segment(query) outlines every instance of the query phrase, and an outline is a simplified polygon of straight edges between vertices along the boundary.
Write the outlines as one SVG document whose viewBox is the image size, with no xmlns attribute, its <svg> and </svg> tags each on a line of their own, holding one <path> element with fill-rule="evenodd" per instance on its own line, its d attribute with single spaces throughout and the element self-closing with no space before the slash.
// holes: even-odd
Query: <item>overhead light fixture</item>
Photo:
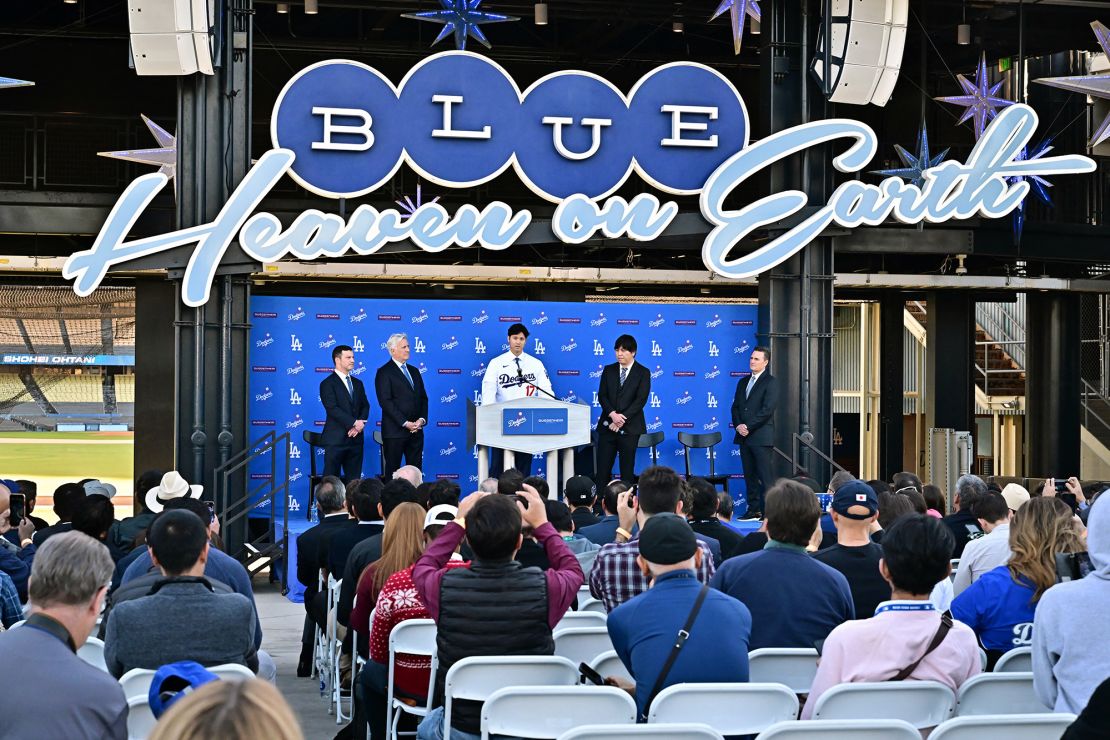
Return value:
<svg viewBox="0 0 1110 740">
<path fill-rule="evenodd" d="M 276 10 L 277 14 L 287 14 L 289 11 L 289 3 L 277 3 Z"/>
<path fill-rule="evenodd" d="M 534 8 L 534 20 L 536 26 L 548 25 L 548 3 L 544 2 L 536 2 Z"/>
<path fill-rule="evenodd" d="M 761 34 L 761 22 L 753 18 L 750 21 L 750 34 L 757 35 Z"/>
<path fill-rule="evenodd" d="M 970 45 L 971 41 L 971 28 L 966 19 L 966 1 L 962 6 L 962 20 L 957 29 L 957 41 L 958 45 Z"/>
<path fill-rule="evenodd" d="M 672 25 L 672 31 L 675 33 L 684 33 L 684 23 L 679 20 L 675 20 Z"/>
<path fill-rule="evenodd" d="M 305 0 L 305 13 L 311 15 L 318 14 L 319 10 L 318 0 Z"/>
<path fill-rule="evenodd" d="M 64 4 L 77 4 L 79 0 L 63 0 Z"/>
</svg>

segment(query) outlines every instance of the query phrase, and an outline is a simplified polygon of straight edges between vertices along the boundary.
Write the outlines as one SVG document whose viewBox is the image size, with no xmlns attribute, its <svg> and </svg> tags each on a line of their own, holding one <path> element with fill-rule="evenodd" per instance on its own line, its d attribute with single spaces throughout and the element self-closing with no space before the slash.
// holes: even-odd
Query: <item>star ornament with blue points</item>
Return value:
<svg viewBox="0 0 1110 740">
<path fill-rule="evenodd" d="M 1008 177 L 1008 182 L 1012 185 L 1025 181 L 1029 183 L 1031 192 L 1036 198 L 1050 207 L 1054 206 L 1048 191 L 1052 184 L 1040 176 L 1035 175 Z M 1027 161 L 1041 158 L 1053 149 L 1051 139 L 1045 139 L 1029 153 L 1029 148 L 1024 148 L 1014 161 Z M 1022 236 L 1027 198 L 1022 200 L 1013 213 L 1013 228 L 1015 244 L 1019 243 Z"/>
<path fill-rule="evenodd" d="M 142 119 L 158 144 L 157 148 L 104 152 L 98 152 L 99 156 L 138 163 L 159 166 L 158 172 L 166 175 L 174 184 L 176 193 L 176 174 L 177 152 L 175 136 L 162 128 L 145 116 L 141 115 Z"/>
<path fill-rule="evenodd" d="M 980 138 L 987 125 L 997 116 L 998 109 L 1013 105 L 1013 101 L 997 96 L 1004 82 L 990 86 L 987 73 L 985 52 L 981 57 L 977 70 L 975 83 L 970 82 L 962 75 L 956 75 L 965 95 L 937 97 L 936 100 L 966 107 L 966 109 L 957 124 L 961 124 L 972 118 L 976 141 Z"/>
<path fill-rule="evenodd" d="M 949 150 L 945 149 L 935 156 L 931 156 L 928 142 L 926 126 L 923 121 L 918 138 L 918 150 L 916 155 L 912 154 L 907 150 L 899 145 L 895 145 L 895 150 L 903 164 L 903 168 L 873 171 L 873 174 L 898 177 L 919 187 L 923 186 L 925 181 L 925 171 L 942 163 Z"/>
<path fill-rule="evenodd" d="M 12 78 L 0 77 L 0 88 L 6 88 L 21 87 L 34 86 L 34 82 Z"/>
<path fill-rule="evenodd" d="M 1047 85 L 1072 92 L 1077 92 L 1105 100 L 1110 100 L 1110 74 L 1101 74 L 1037 79 L 1033 82 Z M 1110 59 L 1110 30 L 1100 22 L 1094 21 L 1091 25 L 1097 40 L 1104 54 Z M 1088 145 L 1092 148 L 1110 137 L 1110 114 L 1108 114 L 1097 128 Z"/>
<path fill-rule="evenodd" d="M 734 46 L 734 51 L 736 55 L 740 54 L 746 16 L 750 16 L 754 22 L 759 22 L 761 18 L 761 10 L 759 6 L 759 0 L 721 0 L 710 21 L 715 20 L 727 11 L 729 12 Z"/>
<path fill-rule="evenodd" d="M 465 50 L 468 36 L 487 48 L 492 48 L 490 43 L 480 28 L 482 24 L 517 21 L 518 17 L 478 10 L 483 0 L 439 0 L 443 9 L 402 14 L 402 17 L 443 24 L 443 28 L 432 44 L 433 46 L 448 36 L 453 35 L 457 50 Z"/>
</svg>

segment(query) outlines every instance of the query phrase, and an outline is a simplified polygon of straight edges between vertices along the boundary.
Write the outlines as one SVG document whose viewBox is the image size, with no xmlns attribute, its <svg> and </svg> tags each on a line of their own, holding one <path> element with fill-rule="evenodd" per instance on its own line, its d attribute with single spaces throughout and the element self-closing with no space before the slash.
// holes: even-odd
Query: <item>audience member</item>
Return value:
<svg viewBox="0 0 1110 740">
<path fill-rule="evenodd" d="M 1110 621 L 1105 617 L 1110 611 L 1110 498 L 1102 494 L 1090 508 L 1086 541 L 1092 572 L 1082 579 L 1058 584 L 1043 594 L 1036 608 L 1035 620 L 1037 625 L 1033 638 L 1033 669 L 1036 692 L 1042 703 L 1058 712 L 1079 713 L 1087 704 L 1095 687 L 1110 677 Z"/>
<path fill-rule="evenodd" d="M 614 542 L 616 535 L 616 531 L 620 524 L 618 514 L 618 497 L 621 493 L 631 490 L 631 485 L 623 481 L 615 481 L 607 485 L 601 495 L 602 516 L 597 523 L 581 529 L 578 534 L 601 546 Z"/>
<path fill-rule="evenodd" d="M 680 508 L 678 513 L 689 519 L 694 507 L 694 492 L 687 480 L 680 479 Z M 695 530 L 695 538 L 707 546 L 713 559 L 714 568 L 718 567 L 723 559 L 720 542 L 715 538 L 703 534 Z"/>
<path fill-rule="evenodd" d="M 24 479 L 14 481 L 20 489 L 19 492 L 25 495 L 25 505 L 27 517 L 32 523 L 37 531 L 47 528 L 49 525 L 47 521 L 39 517 L 32 515 L 36 507 L 38 486 L 37 482 Z"/>
<path fill-rule="evenodd" d="M 920 514 L 927 514 L 928 507 L 921 493 L 912 488 L 909 488 L 895 494 L 896 495 L 904 497 L 910 502 L 912 512 Z"/>
<path fill-rule="evenodd" d="M 640 715 L 645 715 L 654 696 L 668 686 L 681 683 L 717 683 L 746 682 L 748 678 L 748 640 L 752 623 L 751 615 L 743 603 L 698 581 L 696 571 L 704 555 L 690 527 L 682 517 L 664 512 L 645 521 L 639 540 L 638 564 L 644 577 L 651 581 L 651 588 L 621 605 L 609 614 L 607 624 L 614 648 L 630 674 L 636 678 L 634 685 L 610 676 L 606 682 L 632 690 Z M 682 646 L 668 670 L 667 665 L 678 644 Z"/>
<path fill-rule="evenodd" d="M 302 647 L 297 670 L 298 677 L 308 677 L 311 671 L 314 632 L 313 623 L 322 628 L 326 625 L 326 606 L 327 592 L 320 587 L 321 571 L 327 571 L 330 543 L 333 538 L 348 527 L 357 525 L 349 517 L 346 508 L 346 492 L 344 484 L 336 476 L 324 476 L 313 492 L 320 517 L 319 523 L 297 536 L 297 553 L 296 572 L 297 578 L 304 587 L 304 607 L 307 615 L 302 635 Z"/>
<path fill-rule="evenodd" d="M 955 598 L 951 606 L 952 615 L 975 631 L 988 655 L 988 668 L 992 668 L 1002 654 L 1013 648 L 1031 645 L 1035 631 L 1034 616 L 1037 603 L 1049 588 L 1057 582 L 1056 554 L 1083 552 L 1084 545 L 1075 524 L 1071 509 L 1059 499 L 1039 497 L 1031 500 L 1019 509 L 1008 529 L 1007 562 L 985 573 Z M 999 494 L 988 493 L 976 505 L 976 511 L 994 498 L 1001 499 Z M 968 550 L 980 540 L 969 543 Z"/>
<path fill-rule="evenodd" d="M 360 641 L 368 634 L 369 660 L 360 671 L 355 684 L 355 709 L 352 721 L 335 738 L 364 738 L 368 721 L 372 740 L 384 740 L 387 736 L 385 718 L 390 634 L 396 625 L 408 619 L 428 619 L 429 615 L 415 588 L 412 578 L 413 566 L 426 547 L 458 513 L 457 507 L 441 504 L 425 513 L 414 503 L 404 503 L 397 508 L 389 532 L 383 538 L 383 553 L 381 559 L 367 567 L 360 580 L 358 590 L 359 598 L 351 614 L 351 627 L 359 633 Z M 422 704 L 426 702 L 431 662 L 429 657 L 400 654 L 394 663 L 394 693 Z M 464 567 L 466 563 L 453 554 L 446 567 Z"/>
<path fill-rule="evenodd" d="M 922 494 L 926 502 L 928 508 L 926 513 L 933 518 L 943 518 L 945 511 L 945 499 L 943 491 L 937 486 L 932 484 L 926 484 L 922 486 Z"/>
<path fill-rule="evenodd" d="M 535 490 L 524 489 L 524 503 L 504 496 L 473 494 L 462 500 L 458 517 L 444 528 L 417 562 L 412 575 L 417 592 L 437 625 L 437 667 L 432 709 L 418 727 L 419 740 L 439 740 L 444 737 L 443 718 L 444 682 L 448 670 L 462 658 L 483 655 L 551 655 L 554 651 L 552 631 L 575 598 L 584 576 L 575 558 L 546 519 L 546 509 Z M 524 524 L 531 526 L 536 537 L 543 542 L 552 566 L 545 572 L 522 567 L 512 559 L 522 540 L 521 530 Z M 450 738 L 472 740 L 480 733 L 480 704 L 460 700 L 454 703 Z M 448 562 L 465 535 L 475 558 L 470 568 L 447 568 Z"/>
<path fill-rule="evenodd" d="M 149 491 L 159 485 L 163 475 L 162 471 L 150 470 L 141 474 L 136 481 L 134 491 L 134 500 L 136 504 L 136 512 L 133 516 L 125 518 L 112 526 L 108 538 L 108 545 L 114 557 L 119 553 L 121 557 L 131 551 L 135 545 L 135 539 L 142 532 L 148 529 L 156 514 L 145 506 L 145 500 Z"/>
<path fill-rule="evenodd" d="M 744 603 L 752 613 L 753 621 L 750 648 L 775 647 L 812 647 L 816 641 L 824 639 L 833 628 L 855 616 L 852 595 L 847 581 L 841 573 L 808 555 L 805 550 L 818 524 L 820 509 L 815 494 L 803 484 L 788 480 L 781 480 L 765 494 L 765 509 L 769 541 L 762 551 L 729 559 L 713 577 L 712 586 Z"/>
<path fill-rule="evenodd" d="M 881 603 L 873 618 L 845 622 L 833 629 L 823 644 L 817 672 L 801 715 L 802 719 L 811 719 L 819 699 L 827 690 L 841 683 L 886 681 L 911 679 L 937 681 L 956 691 L 967 680 L 980 672 L 980 661 L 974 634 L 969 627 L 937 612 L 929 601 L 929 595 L 937 582 L 948 577 L 953 541 L 952 533 L 939 521 L 926 515 L 912 514 L 897 520 L 885 534 L 880 568 L 892 591 L 891 600 Z"/>
<path fill-rule="evenodd" d="M 423 475 L 421 470 L 415 466 L 411 465 L 405 465 L 395 471 L 392 477 L 394 479 L 402 479 L 407 481 L 415 488 L 419 486 L 423 483 Z"/>
<path fill-rule="evenodd" d="M 889 485 L 885 481 L 874 479 L 865 482 L 874 490 L 877 495 L 881 497 L 883 493 L 893 493 L 893 492 Z"/>
<path fill-rule="evenodd" d="M 1107 718 L 1110 714 L 1110 678 L 1103 681 L 1093 693 L 1088 703 L 1076 720 L 1065 731 L 1059 740 L 1106 740 L 1107 736 L 1106 728 L 1107 724 Z"/>
<path fill-rule="evenodd" d="M 983 480 L 977 476 L 971 475 L 963 475 L 957 480 L 955 496 L 953 501 L 956 512 L 947 516 L 943 520 L 952 532 L 955 539 L 955 548 L 952 558 L 957 559 L 961 558 L 967 542 L 982 536 L 983 532 L 971 509 L 986 492 L 986 486 Z"/>
<path fill-rule="evenodd" d="M 498 478 L 490 477 L 482 481 L 478 490 L 484 493 L 498 493 Z"/>
<path fill-rule="evenodd" d="M 188 659 L 207 666 L 236 662 L 258 672 L 259 660 L 256 652 L 252 601 L 241 594 L 216 592 L 214 584 L 204 574 L 210 548 L 205 523 L 191 511 L 173 510 L 162 513 L 150 527 L 149 543 L 152 559 L 163 575 L 152 587 L 148 595 L 116 604 L 108 618 L 105 641 L 105 661 L 110 673 L 118 678 L 133 668 L 155 669 L 166 664 Z"/>
<path fill-rule="evenodd" d="M 856 480 L 855 476 L 844 470 L 837 470 L 830 480 L 826 493 L 833 496 L 839 488 L 849 482 Z M 837 529 L 832 520 L 830 511 L 827 508 L 822 514 L 820 524 L 822 531 L 836 535 Z"/>
<path fill-rule="evenodd" d="M 27 585 L 37 547 L 33 544 L 34 526 L 26 517 L 14 528 L 15 536 L 14 544 L 7 536 L 13 529 L 10 522 L 10 490 L 7 485 L 0 483 L 0 571 L 8 575 L 16 587 L 20 601 L 27 601 Z"/>
<path fill-rule="evenodd" d="M 431 491 L 434 486 L 434 481 L 424 481 L 416 488 L 415 503 L 425 510 L 429 507 L 429 500 Z"/>
<path fill-rule="evenodd" d="M 523 478 L 523 484 L 531 485 L 539 494 L 542 500 L 550 498 L 550 487 L 546 479 L 541 476 L 535 475 Z"/>
<path fill-rule="evenodd" d="M 730 494 L 724 491 L 717 492 L 718 500 L 718 505 L 716 518 L 724 525 L 731 528 L 743 537 L 743 533 L 733 522 L 733 518 L 735 510 L 735 504 Z"/>
<path fill-rule="evenodd" d="M 378 478 L 364 478 L 353 482 L 348 488 L 349 511 L 357 518 L 357 525 L 348 527 L 334 534 L 328 549 L 328 571 L 340 579 L 344 574 L 347 560 L 354 547 L 365 540 L 382 533 L 384 529 L 384 519 L 382 515 L 381 496 L 383 485 Z"/>
<path fill-rule="evenodd" d="M 573 520 L 575 531 L 579 531 L 587 527 L 599 523 L 600 519 L 594 514 L 593 509 L 597 496 L 596 485 L 590 477 L 578 475 L 569 479 L 564 488 L 564 496 L 566 504 L 570 507 L 570 514 Z"/>
<path fill-rule="evenodd" d="M 110 498 L 99 495 L 88 495 L 78 506 L 73 515 L 72 522 L 73 530 L 78 531 L 106 544 L 110 530 L 114 523 L 114 506 Z M 109 549 L 114 561 L 118 560 L 116 553 Z"/>
<path fill-rule="evenodd" d="M 907 471 L 903 471 L 893 475 L 891 481 L 891 488 L 894 493 L 899 494 L 912 492 L 921 493 L 923 488 L 920 478 L 914 473 Z"/>
<path fill-rule="evenodd" d="M 881 490 L 876 494 L 879 507 L 879 512 L 877 523 L 882 530 L 888 529 L 895 521 L 903 516 L 914 513 L 913 505 L 909 498 L 886 490 Z"/>
<path fill-rule="evenodd" d="M 156 514 L 162 512 L 170 501 L 182 498 L 200 499 L 203 493 L 203 486 L 199 484 L 191 484 L 177 471 L 169 471 L 162 476 L 158 485 L 148 490 L 144 499 L 145 506 L 147 510 Z"/>
<path fill-rule="evenodd" d="M 457 508 L 461 495 L 461 490 L 460 485 L 449 479 L 441 479 L 436 482 L 429 496 L 428 505 L 428 511 L 438 506 L 447 505 Z"/>
<path fill-rule="evenodd" d="M 155 727 L 149 740 L 300 740 L 304 740 L 297 718 L 280 692 L 267 682 L 254 679 L 245 681 L 224 680 L 207 683 L 174 703 Z"/>
<path fill-rule="evenodd" d="M 589 573 L 601 546 L 581 536 L 576 534 L 577 527 L 572 517 L 572 513 L 563 502 L 547 499 L 545 503 L 547 518 L 560 535 L 568 548 L 577 558 L 584 573 Z"/>
<path fill-rule="evenodd" d="M 53 497 L 53 510 L 58 519 L 57 523 L 34 533 L 33 542 L 36 546 L 40 546 L 48 539 L 56 534 L 72 530 L 72 517 L 78 507 L 85 499 L 85 492 L 83 486 L 73 483 L 63 483 L 55 489 Z"/>
<path fill-rule="evenodd" d="M 361 576 L 367 566 L 381 558 L 384 531 L 388 530 L 390 517 L 395 509 L 403 503 L 416 503 L 416 489 L 406 478 L 394 478 L 383 487 L 381 493 L 381 514 L 386 526 L 382 533 L 376 534 L 362 541 L 351 550 L 344 569 L 339 601 L 337 607 L 337 622 L 347 627 L 356 591 Z"/>
<path fill-rule="evenodd" d="M 23 609 L 15 583 L 8 574 L 0 571 L 0 624 L 5 628 L 9 628 L 17 622 L 23 619 Z"/>
<path fill-rule="evenodd" d="M 77 531 L 54 536 L 37 551 L 30 582 L 31 614 L 21 628 L 0 633 L 0 652 L 11 667 L 0 693 L 0 734 L 10 738 L 126 739 L 128 707 L 122 688 L 110 675 L 90 665 L 76 655 L 77 647 L 85 644 L 96 623 L 114 564 L 105 546 Z"/>
<path fill-rule="evenodd" d="M 1027 489 L 1016 483 L 1008 483 L 1002 490 L 1000 494 L 1006 502 L 1008 507 L 1012 513 L 1016 513 L 1023 505 L 1029 501 L 1031 497 Z"/>
<path fill-rule="evenodd" d="M 866 619 L 872 617 L 878 604 L 891 598 L 890 586 L 880 573 L 879 564 L 883 554 L 882 547 L 870 539 L 870 530 L 878 515 L 878 499 L 872 488 L 861 481 L 854 480 L 839 487 L 834 496 L 831 507 L 831 514 L 837 530 L 837 544 L 819 551 L 813 557 L 844 575 L 851 591 L 856 619 Z"/>
<path fill-rule="evenodd" d="M 497 494 L 512 496 L 521 491 L 524 483 L 524 477 L 522 473 L 514 468 L 509 468 L 501 473 L 498 479 Z"/>
<path fill-rule="evenodd" d="M 682 481 L 672 468 L 652 465 L 640 474 L 635 498 L 630 490 L 619 495 L 616 507 L 619 512 L 620 526 L 617 530 L 617 541 L 604 545 L 599 552 L 589 575 L 590 594 L 603 602 L 607 612 L 647 590 L 650 584 L 638 566 L 639 547 L 638 538 L 630 533 L 636 523 L 641 528 L 650 517 L 660 513 L 681 514 Z M 712 555 L 707 545 L 699 540 L 699 549 L 703 549 L 703 556 L 697 568 L 698 580 L 708 584 L 714 573 Z M 627 505 L 631 496 L 632 506 Z"/>
<path fill-rule="evenodd" d="M 735 556 L 743 538 L 739 533 L 718 521 L 717 514 L 720 502 L 716 488 L 706 479 L 699 477 L 692 477 L 687 482 L 692 492 L 692 504 L 690 512 L 690 525 L 694 532 L 717 540 L 720 544 L 722 561 Z"/>
<path fill-rule="evenodd" d="M 988 492 L 972 507 L 972 511 L 985 535 L 967 543 L 953 579 L 954 596 L 958 596 L 985 573 L 1006 564 L 1011 555 L 1010 544 L 1010 525 L 1013 513 L 1003 495 L 998 493 Z"/>
</svg>

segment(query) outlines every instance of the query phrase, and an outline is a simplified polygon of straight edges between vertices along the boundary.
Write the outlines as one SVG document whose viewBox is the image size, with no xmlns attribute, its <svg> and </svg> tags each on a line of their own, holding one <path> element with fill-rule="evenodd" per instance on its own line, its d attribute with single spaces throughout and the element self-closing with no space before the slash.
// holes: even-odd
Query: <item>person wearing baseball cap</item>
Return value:
<svg viewBox="0 0 1110 740">
<path fill-rule="evenodd" d="M 880 573 L 879 565 L 883 552 L 881 546 L 871 540 L 871 529 L 878 516 L 879 510 L 878 498 L 873 488 L 863 481 L 853 480 L 842 485 L 834 492 L 831 507 L 831 516 L 837 531 L 837 543 L 816 553 L 813 557 L 843 574 L 847 580 L 852 596 L 857 619 L 872 618 L 879 603 L 890 599 L 891 587 Z"/>
<path fill-rule="evenodd" d="M 571 517 L 575 526 L 575 531 L 580 530 L 584 527 L 596 524 L 600 521 L 592 509 L 596 500 L 596 486 L 593 480 L 586 476 L 577 475 L 570 478 L 567 482 L 564 489 L 564 498 L 570 509 Z"/>
<path fill-rule="evenodd" d="M 629 672 L 636 677 L 635 685 L 615 677 L 607 677 L 606 682 L 633 692 L 642 716 L 655 695 L 667 686 L 685 682 L 708 683 L 748 682 L 748 644 L 752 621 L 748 608 L 738 600 L 699 582 L 695 569 L 701 564 L 703 554 L 694 533 L 684 517 L 671 513 L 659 513 L 647 519 L 640 533 L 637 562 L 644 576 L 652 581 L 651 588 L 617 607 L 608 615 L 607 626 L 615 650 Z M 665 676 L 661 670 L 674 650 L 681 629 L 688 634 Z"/>
</svg>

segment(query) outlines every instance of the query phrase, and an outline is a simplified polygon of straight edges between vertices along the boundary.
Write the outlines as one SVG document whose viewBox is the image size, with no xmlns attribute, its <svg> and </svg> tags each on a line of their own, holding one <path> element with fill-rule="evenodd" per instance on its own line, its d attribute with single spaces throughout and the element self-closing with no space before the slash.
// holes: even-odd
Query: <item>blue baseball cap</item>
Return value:
<svg viewBox="0 0 1110 740">
<path fill-rule="evenodd" d="M 0 479 L 0 485 L 7 487 L 10 493 L 21 493 L 21 487 L 18 482 L 12 479 Z"/>
<path fill-rule="evenodd" d="M 148 695 L 149 706 L 154 716 L 158 719 L 175 702 L 206 683 L 219 680 L 218 676 L 209 671 L 195 661 L 181 661 L 161 666 L 155 673 L 152 679 Z"/>
<path fill-rule="evenodd" d="M 851 519 L 860 520 L 867 519 L 879 512 L 878 499 L 874 489 L 863 481 L 855 480 L 849 482 L 842 486 L 833 494 L 832 509 L 837 514 Z M 849 508 L 856 507 L 866 507 L 868 513 L 849 513 Z"/>
</svg>

